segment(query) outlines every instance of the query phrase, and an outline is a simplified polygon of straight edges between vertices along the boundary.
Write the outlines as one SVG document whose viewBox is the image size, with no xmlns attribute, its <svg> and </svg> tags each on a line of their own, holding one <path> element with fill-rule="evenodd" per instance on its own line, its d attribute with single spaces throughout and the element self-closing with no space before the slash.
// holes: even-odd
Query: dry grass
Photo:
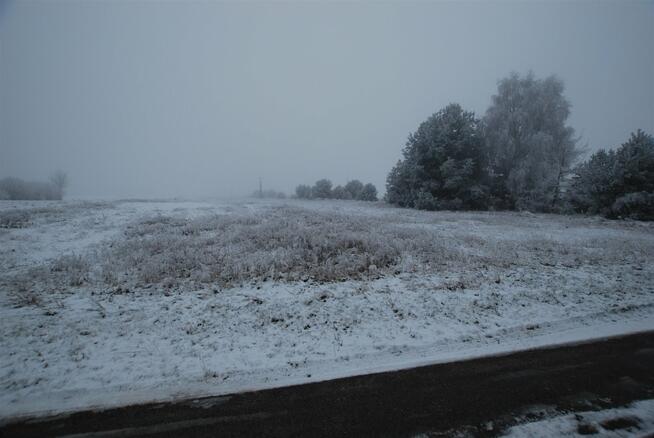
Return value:
<svg viewBox="0 0 654 438">
<path fill-rule="evenodd" d="M 61 278 L 70 286 L 80 286 L 86 282 L 90 269 L 89 262 L 79 255 L 71 254 L 73 255 L 65 255 L 58 258 L 51 264 L 50 271 Z"/>
<path fill-rule="evenodd" d="M 23 228 L 28 227 L 30 220 L 30 216 L 27 210 L 7 210 L 5 211 L 0 211 L 0 228 L 10 229 Z"/>
<path fill-rule="evenodd" d="M 141 284 L 165 283 L 174 284 L 182 280 L 229 285 L 236 282 L 269 280 L 296 280 L 336 281 L 373 275 L 397 265 L 406 246 L 410 244 L 425 246 L 425 242 L 412 242 L 399 234 L 393 239 L 383 239 L 370 221 L 336 214 L 320 214 L 296 208 L 283 207 L 246 215 L 221 215 L 189 220 L 159 216 L 142 221 L 127 230 L 124 240 L 116 243 L 103 254 L 103 275 L 106 280 L 130 278 Z"/>
<path fill-rule="evenodd" d="M 45 224 L 55 222 L 63 221 L 80 214 L 86 212 L 96 209 L 103 209 L 112 208 L 115 204 L 108 202 L 76 201 L 72 202 L 60 201 L 6 201 L 20 205 L 29 205 L 25 207 L 0 209 L 0 228 L 25 228 L 37 224 Z"/>
</svg>

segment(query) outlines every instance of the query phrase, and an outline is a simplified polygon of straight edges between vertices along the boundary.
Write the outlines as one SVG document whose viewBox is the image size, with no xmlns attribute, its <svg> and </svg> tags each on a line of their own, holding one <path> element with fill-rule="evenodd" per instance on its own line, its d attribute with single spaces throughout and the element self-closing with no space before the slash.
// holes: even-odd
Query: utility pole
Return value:
<svg viewBox="0 0 654 438">
<path fill-rule="evenodd" d="M 262 185 L 262 180 L 260 176 L 259 178 L 259 198 L 263 198 Z"/>
</svg>

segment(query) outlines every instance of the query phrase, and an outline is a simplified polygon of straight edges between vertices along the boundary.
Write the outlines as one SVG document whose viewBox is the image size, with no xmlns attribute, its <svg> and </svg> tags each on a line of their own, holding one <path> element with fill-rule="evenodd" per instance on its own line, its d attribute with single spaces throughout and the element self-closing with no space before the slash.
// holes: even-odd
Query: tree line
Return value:
<svg viewBox="0 0 654 438">
<path fill-rule="evenodd" d="M 255 198 L 266 199 L 285 199 L 287 195 L 283 192 L 270 189 L 265 190 L 256 190 L 252 192 L 251 196 Z"/>
<path fill-rule="evenodd" d="M 408 138 L 400 159 L 388 174 L 386 199 L 389 203 L 405 207 L 429 210 L 448 209 L 486 210 L 491 209 L 561 212 L 599 213 L 612 217 L 654 218 L 654 143 L 651 136 L 639 130 L 616 151 L 599 151 L 582 163 L 575 165 L 584 151 L 574 129 L 567 124 L 571 106 L 563 94 L 565 84 L 554 75 L 540 80 L 531 73 L 524 76 L 513 73 L 498 82 L 498 90 L 483 118 L 479 118 L 454 102 L 429 117 Z"/>
<path fill-rule="evenodd" d="M 61 200 L 68 184 L 68 178 L 66 173 L 58 171 L 51 176 L 48 182 L 34 181 L 27 181 L 17 178 L 8 177 L 0 180 L 0 200 Z"/>
<path fill-rule="evenodd" d="M 297 185 L 295 192 L 295 197 L 301 199 L 337 199 L 350 200 L 373 201 L 377 201 L 377 188 L 371 183 L 364 184 L 360 181 L 355 179 L 348 182 L 343 186 L 339 185 L 332 188 L 332 182 L 328 179 L 322 179 L 315 182 L 314 186 L 304 185 Z"/>
</svg>

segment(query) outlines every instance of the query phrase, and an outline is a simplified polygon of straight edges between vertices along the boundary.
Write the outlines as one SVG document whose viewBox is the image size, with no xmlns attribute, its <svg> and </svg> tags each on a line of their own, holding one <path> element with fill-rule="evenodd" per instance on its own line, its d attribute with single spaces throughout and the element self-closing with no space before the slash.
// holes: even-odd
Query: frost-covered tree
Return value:
<svg viewBox="0 0 654 438">
<path fill-rule="evenodd" d="M 414 207 L 416 192 L 414 188 L 417 184 L 415 177 L 417 173 L 413 168 L 414 166 L 405 160 L 398 160 L 387 176 L 385 202 L 403 207 Z"/>
<path fill-rule="evenodd" d="M 55 187 L 52 183 L 33 181 L 27 181 L 17 178 L 5 178 L 0 181 L 0 193 L 3 198 L 11 200 L 56 200 L 61 199 L 62 192 Z"/>
<path fill-rule="evenodd" d="M 486 195 L 488 190 L 486 186 L 486 153 L 483 140 L 480 134 L 479 123 L 472 112 L 464 111 L 459 104 L 451 104 L 430 117 L 420 125 L 417 131 L 410 135 L 403 151 L 403 157 L 390 172 L 387 178 L 387 201 L 397 205 L 431 210 L 440 208 L 455 209 L 459 208 L 478 209 L 486 207 Z"/>
<path fill-rule="evenodd" d="M 645 192 L 654 192 L 654 137 L 639 129 L 636 133 L 632 133 L 628 141 L 621 146 L 616 152 L 617 169 L 616 170 L 619 188 L 622 193 Z"/>
<path fill-rule="evenodd" d="M 350 194 L 342 185 L 337 185 L 332 191 L 332 198 L 337 199 L 351 199 L 351 195 Z"/>
<path fill-rule="evenodd" d="M 574 175 L 568 197 L 574 209 L 579 212 L 595 214 L 609 214 L 610 207 L 618 196 L 618 190 L 616 182 L 616 160 L 615 151 L 611 150 L 608 151 L 600 150 L 595 153 L 586 161 L 577 165 L 574 171 Z"/>
<path fill-rule="evenodd" d="M 62 199 L 66 189 L 68 185 L 68 175 L 64 172 L 59 170 L 52 174 L 50 178 L 50 183 L 54 188 L 56 192 L 58 199 Z"/>
<path fill-rule="evenodd" d="M 312 197 L 312 189 L 310 186 L 306 185 L 298 185 L 295 190 L 295 196 L 300 199 L 311 199 Z"/>
<path fill-rule="evenodd" d="M 349 194 L 350 195 L 350 199 L 360 199 L 361 193 L 363 190 L 364 186 L 362 182 L 358 180 L 355 179 L 347 182 L 344 188 Z"/>
<path fill-rule="evenodd" d="M 316 181 L 312 189 L 312 197 L 320 199 L 327 199 L 331 198 L 332 194 L 332 182 L 327 179 L 323 179 Z"/>
<path fill-rule="evenodd" d="M 615 151 L 611 150 L 607 152 L 603 150 L 596 152 L 585 162 L 576 167 L 575 172 L 576 176 L 570 191 L 569 198 L 571 203 L 576 210 L 581 212 L 602 214 L 611 217 L 627 217 L 646 220 L 654 220 L 654 137 L 644 132 L 639 130 L 631 134 L 630 139 Z"/>
<path fill-rule="evenodd" d="M 368 184 L 365 184 L 362 190 L 361 190 L 359 199 L 363 201 L 377 201 L 377 190 L 375 186 L 371 183 L 366 183 Z"/>
<path fill-rule="evenodd" d="M 566 122 L 570 114 L 570 105 L 563 95 L 564 83 L 554 75 L 544 79 L 536 79 L 532 72 L 523 77 L 513 72 L 510 76 L 499 81 L 497 94 L 492 97 L 492 102 L 484 118 L 484 137 L 489 148 L 490 166 L 492 181 L 492 193 L 498 206 L 504 208 L 551 210 L 558 204 L 563 182 L 580 153 L 574 131 Z"/>
<path fill-rule="evenodd" d="M 347 200 L 354 199 L 358 200 L 377 201 L 377 188 L 372 184 L 364 184 L 357 180 L 350 181 L 345 186 L 339 185 L 332 189 L 332 182 L 328 179 L 321 179 L 316 182 L 313 187 L 302 185 L 297 186 L 295 197 L 303 199 L 340 199 Z"/>
</svg>

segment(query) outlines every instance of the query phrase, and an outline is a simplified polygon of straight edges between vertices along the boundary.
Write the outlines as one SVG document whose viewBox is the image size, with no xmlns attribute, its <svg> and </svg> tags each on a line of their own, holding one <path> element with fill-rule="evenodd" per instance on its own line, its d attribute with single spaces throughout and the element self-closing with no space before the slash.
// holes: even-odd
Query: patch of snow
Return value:
<svg viewBox="0 0 654 438">
<path fill-rule="evenodd" d="M 503 436 L 513 438 L 522 438 L 576 437 L 591 435 L 595 437 L 609 438 L 617 438 L 639 436 L 651 436 L 654 432 L 654 400 L 644 400 L 633 403 L 627 407 L 594 411 L 589 411 L 557 416 L 515 426 L 509 429 Z"/>
</svg>

